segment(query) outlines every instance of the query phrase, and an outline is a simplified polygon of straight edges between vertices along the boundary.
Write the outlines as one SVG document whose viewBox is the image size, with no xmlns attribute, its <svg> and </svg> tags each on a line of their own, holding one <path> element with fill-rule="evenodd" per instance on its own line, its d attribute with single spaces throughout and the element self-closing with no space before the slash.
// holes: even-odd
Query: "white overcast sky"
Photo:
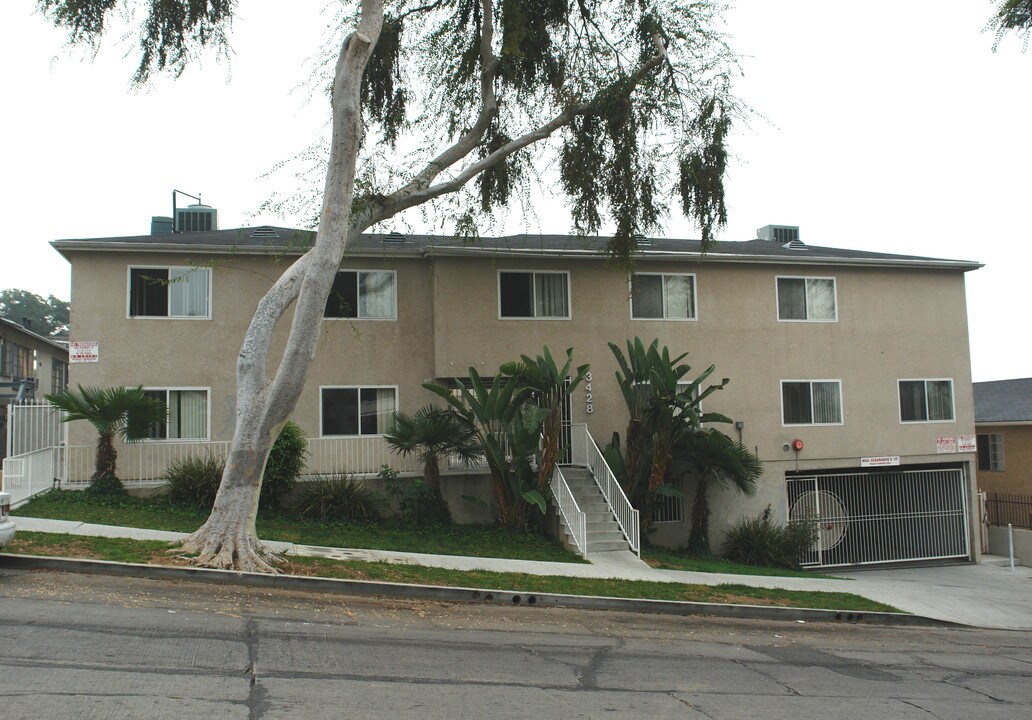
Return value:
<svg viewBox="0 0 1032 720">
<path fill-rule="evenodd" d="M 966 276 L 972 362 L 975 381 L 1032 376 L 1032 349 L 1026 292 L 1032 256 L 1032 134 L 1032 50 L 1023 54 L 1017 37 L 1007 38 L 994 55 L 991 35 L 981 32 L 994 6 L 990 0 L 876 0 L 863 4 L 820 1 L 739 0 L 725 24 L 745 71 L 737 92 L 759 115 L 733 137 L 734 162 L 727 183 L 730 218 L 721 240 L 747 240 L 766 223 L 797 224 L 808 244 L 981 261 L 987 266 Z M 95 59 L 63 46 L 64 35 L 33 14 L 35 0 L 4 0 L 0 5 L 0 74 L 5 99 L 0 110 L 2 238 L 0 285 L 69 298 L 69 266 L 48 244 L 52 239 L 149 233 L 149 217 L 169 214 L 173 187 L 202 197 L 218 209 L 222 228 L 292 221 L 255 213 L 274 190 L 290 190 L 290 177 L 261 177 L 277 162 L 295 156 L 326 130 L 326 102 L 298 89 L 326 32 L 325 0 L 242 0 L 231 37 L 235 55 L 229 66 L 207 58 L 176 82 L 162 79 L 146 92 L 129 91 L 134 48 L 109 38 Z M 540 211 L 533 230 L 568 232 L 570 220 L 559 207 Z M 698 237 L 692 225 L 677 216 L 667 224 L 667 237 Z M 504 231 L 525 231 L 516 219 Z"/>
</svg>

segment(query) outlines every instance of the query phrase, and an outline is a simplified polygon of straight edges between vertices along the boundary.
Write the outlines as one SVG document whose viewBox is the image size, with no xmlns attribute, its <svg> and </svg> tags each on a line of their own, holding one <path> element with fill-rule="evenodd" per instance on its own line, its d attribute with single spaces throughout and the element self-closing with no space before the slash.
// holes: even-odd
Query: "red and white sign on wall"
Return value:
<svg viewBox="0 0 1032 720">
<path fill-rule="evenodd" d="M 69 343 L 69 363 L 82 363 L 99 362 L 99 343 L 96 341 L 75 341 Z"/>
<path fill-rule="evenodd" d="M 976 435 L 972 434 L 970 435 L 961 435 L 957 436 L 957 451 L 962 453 L 971 452 L 977 452 L 977 448 Z"/>
<path fill-rule="evenodd" d="M 942 436 L 937 438 L 936 444 L 937 448 L 937 453 L 957 453 L 957 439 L 953 436 Z"/>
</svg>

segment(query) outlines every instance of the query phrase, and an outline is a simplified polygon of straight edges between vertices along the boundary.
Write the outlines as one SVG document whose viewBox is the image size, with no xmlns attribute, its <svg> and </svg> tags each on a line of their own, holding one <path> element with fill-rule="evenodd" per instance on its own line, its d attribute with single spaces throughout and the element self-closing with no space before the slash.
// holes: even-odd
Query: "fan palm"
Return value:
<svg viewBox="0 0 1032 720">
<path fill-rule="evenodd" d="M 147 395 L 143 388 L 92 388 L 79 385 L 77 390 L 66 390 L 45 396 L 50 403 L 65 412 L 62 422 L 83 420 L 91 424 L 99 434 L 95 462 L 95 472 L 91 480 L 91 487 L 96 488 L 99 481 L 117 488 L 122 487 L 116 476 L 117 453 L 114 446 L 114 437 L 121 436 L 124 441 L 138 440 L 147 436 L 149 426 L 165 420 L 166 411 L 163 403 Z"/>
<path fill-rule="evenodd" d="M 755 495 L 758 480 L 762 474 L 762 463 L 756 455 L 741 443 L 733 440 L 721 432 L 712 429 L 697 433 L 686 442 L 685 455 L 689 465 L 695 472 L 697 477 L 692 515 L 692 524 L 688 542 L 689 551 L 704 555 L 709 554 L 709 530 L 708 521 L 711 513 L 708 502 L 707 493 L 710 486 L 714 484 L 729 486 L 748 496 Z"/>
<path fill-rule="evenodd" d="M 474 430 L 452 411 L 442 409 L 428 404 L 412 414 L 396 413 L 391 417 L 384 439 L 397 452 L 403 456 L 414 455 L 424 468 L 424 480 L 433 492 L 438 492 L 440 483 L 440 458 L 453 454 L 468 465 L 481 456 L 482 452 L 477 442 Z"/>
</svg>

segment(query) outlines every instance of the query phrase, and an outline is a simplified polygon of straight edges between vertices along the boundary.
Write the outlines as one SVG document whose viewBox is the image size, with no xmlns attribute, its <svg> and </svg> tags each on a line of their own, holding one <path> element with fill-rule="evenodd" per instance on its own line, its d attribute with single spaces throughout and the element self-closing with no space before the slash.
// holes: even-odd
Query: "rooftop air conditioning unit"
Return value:
<svg viewBox="0 0 1032 720">
<path fill-rule="evenodd" d="M 784 244 L 799 241 L 799 226 L 767 225 L 757 230 L 757 238 L 761 240 L 772 241 Z"/>
<path fill-rule="evenodd" d="M 217 209 L 205 205 L 195 204 L 176 210 L 175 227 L 175 232 L 193 232 L 218 230 Z"/>
</svg>

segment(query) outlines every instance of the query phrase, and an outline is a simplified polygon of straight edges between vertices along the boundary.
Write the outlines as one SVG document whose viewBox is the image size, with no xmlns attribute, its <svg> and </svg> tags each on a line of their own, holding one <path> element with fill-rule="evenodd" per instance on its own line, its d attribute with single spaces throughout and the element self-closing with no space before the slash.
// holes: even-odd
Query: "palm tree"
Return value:
<svg viewBox="0 0 1032 720">
<path fill-rule="evenodd" d="M 166 413 L 164 403 L 148 396 L 142 387 L 133 388 L 115 387 L 106 389 L 79 386 L 77 390 L 67 390 L 45 396 L 50 403 L 65 412 L 62 421 L 86 420 L 97 430 L 99 436 L 97 444 L 94 474 L 91 479 L 91 489 L 95 491 L 118 491 L 123 487 L 116 474 L 117 453 L 114 446 L 114 437 L 119 434 L 125 441 L 139 440 L 147 436 L 149 426 L 165 421 Z"/>
<path fill-rule="evenodd" d="M 440 493 L 440 458 L 453 454 L 468 465 L 482 455 L 474 430 L 454 412 L 427 404 L 411 415 L 398 412 L 391 417 L 384 439 L 397 452 L 403 456 L 414 455 L 424 468 L 424 480 L 432 492 Z"/>
<path fill-rule="evenodd" d="M 707 491 L 712 484 L 729 486 L 748 496 L 755 495 L 758 480 L 762 474 L 762 463 L 756 455 L 741 443 L 714 429 L 698 432 L 686 441 L 684 454 L 689 465 L 696 473 L 696 490 L 692 513 L 692 524 L 688 542 L 688 550 L 694 554 L 709 555 L 709 531 L 708 522 L 711 512 L 708 504 Z"/>
</svg>

